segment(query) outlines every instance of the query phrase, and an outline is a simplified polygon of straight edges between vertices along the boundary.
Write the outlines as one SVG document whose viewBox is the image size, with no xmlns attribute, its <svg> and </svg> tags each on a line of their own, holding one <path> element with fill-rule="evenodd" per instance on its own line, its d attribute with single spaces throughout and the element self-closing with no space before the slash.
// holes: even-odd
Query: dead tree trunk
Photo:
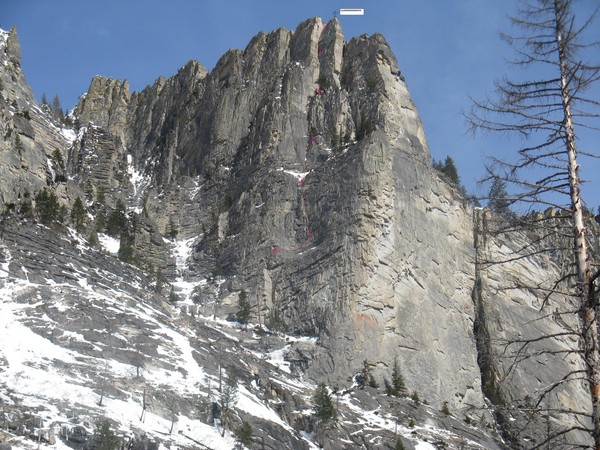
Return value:
<svg viewBox="0 0 600 450">
<path fill-rule="evenodd" d="M 565 137 L 568 155 L 568 172 L 573 224 L 574 250 L 576 263 L 578 290 L 582 312 L 582 334 L 584 345 L 584 356 L 586 365 L 592 405 L 593 435 L 596 450 L 600 450 L 600 352 L 598 346 L 598 330 L 596 320 L 596 302 L 591 275 L 591 269 L 589 260 L 580 190 L 581 184 L 577 159 L 577 152 L 570 101 L 572 97 L 569 92 L 568 81 L 570 75 L 566 65 L 566 58 L 561 27 L 557 25 L 561 22 L 556 9 L 556 38 L 559 51 L 559 56 L 561 75 L 561 96 L 564 113 L 564 121 Z"/>
</svg>

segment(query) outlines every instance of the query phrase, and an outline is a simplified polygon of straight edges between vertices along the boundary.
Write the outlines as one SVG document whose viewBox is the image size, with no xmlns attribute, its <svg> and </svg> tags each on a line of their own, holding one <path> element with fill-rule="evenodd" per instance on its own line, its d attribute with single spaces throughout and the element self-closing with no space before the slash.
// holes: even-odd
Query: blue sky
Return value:
<svg viewBox="0 0 600 450">
<path fill-rule="evenodd" d="M 516 13 L 519 0 L 308 0 L 300 2 L 289 0 L 174 0 L 170 2 L 154 0 L 2 0 L 1 28 L 17 27 L 22 49 L 24 72 L 38 99 L 45 92 L 49 100 L 58 93 L 64 108 L 72 108 L 81 94 L 86 91 L 93 76 L 97 74 L 128 80 L 132 90 L 140 90 L 160 76 L 171 76 L 191 58 L 211 69 L 222 54 L 230 48 L 244 48 L 255 33 L 283 27 L 292 30 L 306 18 L 319 16 L 326 20 L 339 8 L 365 8 L 365 16 L 340 18 L 346 39 L 365 33 L 381 32 L 392 47 L 423 121 L 432 156 L 439 160 L 449 155 L 456 161 L 461 179 L 469 192 L 479 192 L 476 182 L 482 175 L 486 156 L 514 151 L 520 141 L 492 136 L 472 136 L 467 133 L 465 121 L 461 113 L 469 108 L 469 94 L 478 100 L 492 92 L 494 80 L 511 71 L 504 60 L 512 55 L 511 51 L 499 38 L 499 31 L 512 31 L 507 15 Z M 600 205 L 600 162 L 582 164 L 582 176 L 591 182 L 584 188 L 584 197 L 592 208 Z M 589 14 L 598 4 L 598 0 L 581 0 L 576 4 L 578 15 Z M 598 152 L 598 134 L 589 137 L 582 133 L 581 146 Z M 600 101 L 600 88 L 589 94 Z"/>
</svg>

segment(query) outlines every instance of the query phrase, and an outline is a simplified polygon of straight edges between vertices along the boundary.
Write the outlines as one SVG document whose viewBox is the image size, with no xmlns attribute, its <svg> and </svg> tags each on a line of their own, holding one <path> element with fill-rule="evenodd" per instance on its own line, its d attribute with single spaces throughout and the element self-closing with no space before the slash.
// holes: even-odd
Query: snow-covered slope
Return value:
<svg viewBox="0 0 600 450">
<path fill-rule="evenodd" d="M 231 431 L 244 421 L 251 423 L 256 441 L 270 448 L 316 449 L 320 440 L 344 442 L 342 448 L 378 448 L 402 435 L 406 444 L 428 449 L 426 441 L 463 442 L 469 448 L 495 448 L 488 437 L 472 428 L 473 440 L 438 430 L 447 427 L 439 420 L 452 421 L 465 428 L 471 428 L 447 416 L 440 419 L 435 411 L 406 399 L 390 401 L 381 391 L 353 390 L 337 394 L 338 421 L 326 427 L 315 422 L 311 407 L 315 384 L 302 379 L 298 366 L 318 341 L 270 333 L 256 333 L 255 327 L 190 315 L 194 309 L 174 307 L 154 291 L 154 284 L 135 268 L 123 264 L 114 256 L 91 248 L 72 229 L 59 232 L 40 225 L 7 221 L 0 247 L 0 405 L 7 432 L 2 435 L 16 448 L 34 448 L 38 437 L 47 448 L 79 447 L 67 438 L 81 438 L 84 429 L 88 440 L 99 420 L 108 418 L 114 431 L 125 440 L 145 439 L 166 448 L 194 448 L 231 449 L 236 441 Z M 234 373 L 239 381 L 232 424 L 224 431 L 212 413 L 220 401 L 219 386 Z M 174 242 L 174 251 L 181 255 L 177 269 L 185 273 L 185 249 L 190 242 Z M 33 238 L 45 246 L 37 247 Z"/>
</svg>

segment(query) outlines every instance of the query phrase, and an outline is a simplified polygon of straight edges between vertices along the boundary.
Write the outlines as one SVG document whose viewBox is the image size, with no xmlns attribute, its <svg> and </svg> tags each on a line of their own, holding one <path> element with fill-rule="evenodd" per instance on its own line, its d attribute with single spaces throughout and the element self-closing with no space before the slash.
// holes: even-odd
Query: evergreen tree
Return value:
<svg viewBox="0 0 600 450">
<path fill-rule="evenodd" d="M 178 229 L 177 231 L 176 225 L 173 219 L 174 218 L 170 218 L 169 223 L 169 228 L 168 233 L 170 237 L 174 240 L 175 240 L 178 234 Z"/>
<path fill-rule="evenodd" d="M 253 430 L 251 426 L 247 421 L 243 421 L 241 426 L 235 430 L 235 434 L 237 442 L 240 447 L 244 446 L 249 448 L 252 444 Z"/>
<path fill-rule="evenodd" d="M 41 100 L 41 105 L 44 106 L 48 106 L 47 98 L 45 93 L 42 93 Z"/>
<path fill-rule="evenodd" d="M 78 232 L 82 232 L 84 228 L 85 217 L 86 213 L 85 208 L 82 201 L 80 197 L 77 197 L 73 205 L 71 212 L 71 220 L 75 228 Z"/>
<path fill-rule="evenodd" d="M 456 166 L 454 160 L 449 156 L 447 156 L 443 165 L 441 171 L 448 179 L 451 183 L 457 187 L 460 187 L 460 180 Z"/>
<path fill-rule="evenodd" d="M 96 220 L 96 231 L 101 233 L 101 232 L 105 231 L 106 227 L 106 222 L 104 214 L 100 211 L 97 213 Z"/>
<path fill-rule="evenodd" d="M 233 410 L 238 398 L 238 381 L 234 370 L 230 369 L 228 378 L 220 394 L 221 419 L 222 431 L 222 435 L 224 435 L 224 431 L 229 424 L 233 416 Z"/>
<path fill-rule="evenodd" d="M 107 233 L 112 236 L 116 237 L 120 236 L 122 232 L 125 227 L 127 221 L 126 210 L 125 205 L 121 199 L 118 199 L 114 210 L 111 214 L 108 220 L 107 225 Z"/>
<path fill-rule="evenodd" d="M 33 211 L 31 202 L 29 198 L 24 198 L 21 202 L 19 206 L 19 212 L 23 218 L 31 218 L 32 216 L 32 211 Z"/>
<path fill-rule="evenodd" d="M 421 401 L 419 395 L 417 391 L 413 391 L 412 395 L 411 393 L 411 398 L 415 403 L 416 405 L 420 405 Z"/>
<path fill-rule="evenodd" d="M 175 304 L 180 300 L 175 292 L 174 287 L 172 284 L 171 287 L 169 297 L 169 302 L 174 305 Z"/>
<path fill-rule="evenodd" d="M 374 388 L 378 387 L 377 383 L 373 375 L 372 376 L 371 366 L 366 359 L 363 362 L 363 367 L 360 372 L 358 381 L 361 388 L 367 387 L 367 385 Z"/>
<path fill-rule="evenodd" d="M 247 295 L 244 289 L 242 289 L 239 294 L 238 299 L 238 310 L 236 316 L 237 321 L 243 324 L 247 324 L 250 316 L 250 312 L 251 308 L 250 304 L 247 299 Z"/>
<path fill-rule="evenodd" d="M 119 438 L 115 434 L 110 427 L 110 422 L 107 420 L 105 420 L 98 424 L 94 434 L 95 442 L 96 440 L 95 450 L 119 450 L 121 447 L 121 443 Z"/>
<path fill-rule="evenodd" d="M 506 215 L 510 214 L 510 202 L 506 188 L 506 181 L 499 177 L 493 176 L 492 182 L 488 196 L 488 206 L 494 213 L 502 215 Z"/>
<path fill-rule="evenodd" d="M 37 194 L 35 198 L 35 209 L 41 223 L 45 224 L 49 224 L 62 221 L 61 214 L 61 209 L 56 195 L 52 192 L 47 191 L 45 188 Z"/>
<path fill-rule="evenodd" d="M 103 205 L 105 203 L 106 197 L 105 199 L 106 193 L 106 188 L 102 187 L 98 187 L 96 199 L 99 204 Z"/>
<path fill-rule="evenodd" d="M 98 247 L 100 243 L 99 242 L 97 231 L 94 229 L 93 228 L 90 232 L 88 239 L 90 246 L 94 247 Z"/>
<path fill-rule="evenodd" d="M 157 294 L 161 294 L 165 283 L 166 279 L 162 272 L 162 269 L 159 267 L 156 272 L 155 286 L 154 290 Z"/>
<path fill-rule="evenodd" d="M 65 165 L 64 160 L 62 156 L 62 154 L 59 149 L 55 149 L 52 154 L 52 158 L 60 169 L 63 170 L 65 169 Z"/>
<path fill-rule="evenodd" d="M 119 250 L 118 251 L 118 258 L 122 261 L 131 264 L 134 262 L 134 250 L 131 244 L 128 239 L 121 237 Z"/>
<path fill-rule="evenodd" d="M 326 386 L 324 383 L 319 383 L 317 388 L 313 397 L 313 406 L 314 414 L 316 418 L 322 421 L 326 421 L 335 418 L 336 413 L 333 401 L 331 395 L 330 395 Z"/>
<path fill-rule="evenodd" d="M 390 387 L 389 385 L 389 394 L 396 396 L 400 396 L 406 394 L 406 387 L 403 375 L 402 375 L 400 367 L 396 356 L 394 360 L 392 376 L 392 382 Z"/>
<path fill-rule="evenodd" d="M 58 121 L 62 123 L 64 120 L 64 113 L 61 107 L 60 102 L 60 101 L 57 94 L 55 96 L 52 103 L 51 110 L 53 117 Z"/>
</svg>

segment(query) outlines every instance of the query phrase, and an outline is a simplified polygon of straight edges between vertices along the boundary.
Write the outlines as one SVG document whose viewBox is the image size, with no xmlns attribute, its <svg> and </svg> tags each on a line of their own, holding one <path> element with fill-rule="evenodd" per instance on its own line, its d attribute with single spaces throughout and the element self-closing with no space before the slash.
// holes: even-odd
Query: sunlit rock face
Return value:
<svg viewBox="0 0 600 450">
<path fill-rule="evenodd" d="M 291 377 L 348 388 L 366 359 L 382 389 L 362 399 L 361 407 L 375 409 L 371 399 L 383 394 L 385 380 L 390 380 L 394 359 L 399 363 L 409 392 L 416 392 L 437 411 L 446 401 L 456 416 L 497 421 L 513 448 L 543 439 L 546 423 L 526 415 L 507 413 L 571 367 L 582 367 L 578 356 L 527 359 L 516 367 L 502 354 L 505 341 L 557 332 L 563 325 L 540 308 L 540 300 L 525 288 L 502 290 L 503 283 L 516 274 L 529 281 L 555 278 L 559 264 L 554 260 L 525 259 L 509 268 L 498 266 L 482 268 L 481 260 L 501 257 L 518 244 L 485 228 L 484 210 L 473 210 L 432 167 L 424 130 L 395 57 L 382 35 L 355 37 L 346 43 L 338 20 L 325 23 L 318 18 L 303 21 L 294 32 L 282 29 L 256 35 L 244 50 L 229 50 L 210 72 L 193 60 L 170 78 L 161 78 L 140 92 L 131 93 L 127 82 L 96 76 L 72 113 L 73 129 L 54 122 L 48 111 L 37 105 L 21 71 L 19 45 L 14 31 L 0 35 L 2 93 L 0 108 L 0 203 L 16 205 L 45 188 L 57 193 L 60 203 L 70 208 L 76 197 L 87 198 L 90 227 L 112 212 L 120 199 L 129 217 L 119 242 L 101 234 L 105 254 L 91 249 L 73 233 L 68 256 L 50 257 L 66 242 L 12 218 L 3 225 L 10 228 L 2 247 L 4 272 L 30 283 L 6 292 L 18 293 L 19 309 L 31 298 L 49 298 L 40 307 L 63 335 L 80 334 L 82 341 L 64 338 L 65 349 L 96 358 L 95 338 L 109 359 L 130 365 L 162 355 L 155 364 L 168 371 L 177 366 L 196 381 L 206 397 L 217 379 L 220 360 L 232 347 L 237 359 L 228 361 L 243 372 L 250 370 L 267 385 L 271 376 L 255 352 L 271 360 L 276 349 Z M 308 443 L 286 429 L 311 400 L 299 392 L 310 386 L 276 387 L 291 381 L 281 378 L 259 396 L 286 405 L 260 414 L 278 414 L 285 427 L 261 416 L 263 430 L 271 427 L 288 448 L 307 448 Z M 248 337 L 213 346 L 219 332 L 202 321 L 233 318 L 243 288 L 251 305 L 250 321 L 295 338 Z M 551 400 L 556 404 L 587 407 L 585 386 L 577 382 L 557 389 Z M 89 303 L 88 329 L 73 328 L 51 305 L 60 301 L 63 309 Z M 195 414 L 183 387 L 158 400 L 165 418 L 173 398 L 189 418 Z M 574 341 L 564 337 L 548 341 L 551 349 L 573 348 Z M 128 248 L 128 265 L 115 261 L 116 247 Z M 119 378 L 114 396 L 126 396 L 126 380 Z M 144 324 L 163 335 L 163 340 L 145 336 Z M 550 419 L 555 427 L 571 422 L 558 413 Z M 333 433 L 326 445 L 336 449 L 341 435 Z M 66 283 L 61 295 L 47 287 L 53 283 Z M 486 437 L 477 440 L 488 448 L 501 448 Z M 111 343 L 105 336 L 118 329 L 122 337 Z M 38 320 L 30 325 L 38 335 L 45 326 Z M 207 374 L 206 379 L 194 372 L 194 360 Z M 111 308 L 109 320 L 99 312 L 105 303 Z M 69 258 L 75 260 L 74 275 L 68 276 Z M 154 390 L 165 380 L 154 377 L 150 384 Z M 177 350 L 184 340 L 196 350 Z M 517 432 L 528 424 L 527 441 Z M 573 439 L 586 442 L 581 432 Z M 105 327 L 98 335 L 88 331 Z"/>
</svg>

